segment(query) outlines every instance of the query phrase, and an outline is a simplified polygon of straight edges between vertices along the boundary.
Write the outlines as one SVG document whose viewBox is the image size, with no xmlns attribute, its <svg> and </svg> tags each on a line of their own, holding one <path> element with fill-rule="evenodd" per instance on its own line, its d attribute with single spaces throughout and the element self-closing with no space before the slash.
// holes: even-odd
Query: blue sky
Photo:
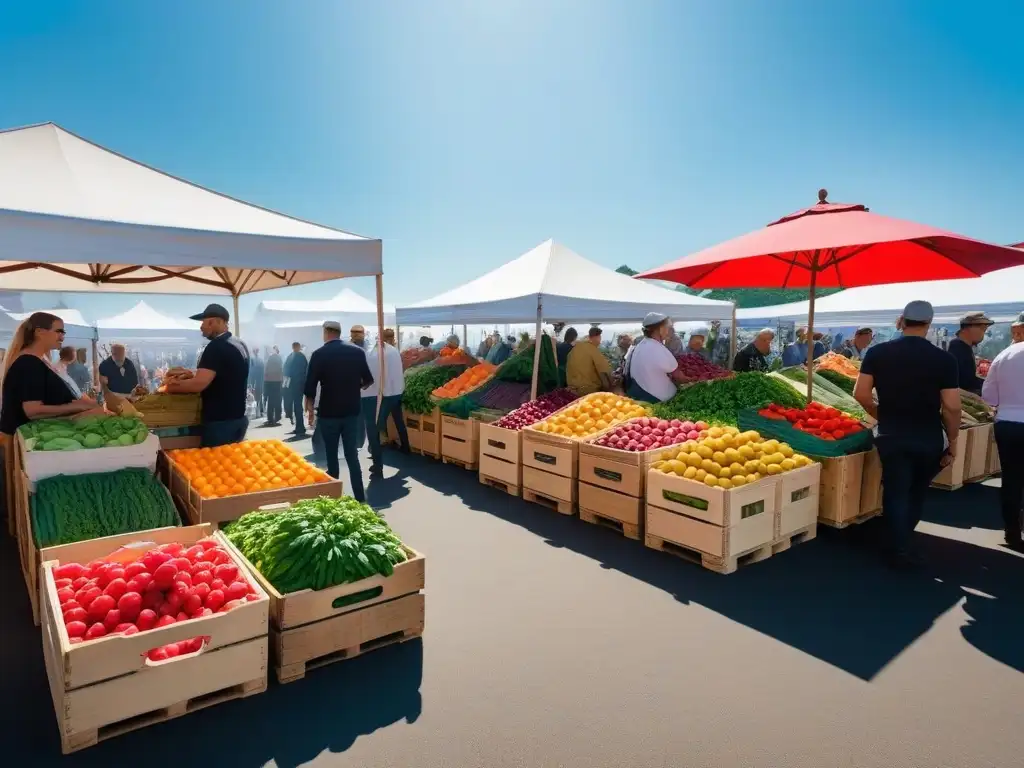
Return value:
<svg viewBox="0 0 1024 768">
<path fill-rule="evenodd" d="M 136 159 L 236 197 L 384 241 L 386 299 L 398 305 L 428 297 L 490 269 L 552 236 L 600 264 L 650 267 L 761 226 L 776 217 L 814 202 L 817 188 L 828 187 L 831 200 L 864 202 L 874 210 L 1002 243 L 1024 239 L 1020 208 L 1024 146 L 1024 66 L 1018 39 L 1024 12 L 1008 1 L 980 4 L 880 1 L 846 4 L 756 0 L 458 0 L 350 2 L 41 2 L 0 5 L 0 127 L 51 121 Z M 323 298 L 338 292 L 338 284 L 292 290 L 291 297 Z M 105 296 L 102 305 L 76 303 L 94 315 L 124 310 Z M 156 299 L 157 307 L 173 311 L 174 299 Z M 360 280 L 352 287 L 369 296 L 373 287 Z"/>
</svg>

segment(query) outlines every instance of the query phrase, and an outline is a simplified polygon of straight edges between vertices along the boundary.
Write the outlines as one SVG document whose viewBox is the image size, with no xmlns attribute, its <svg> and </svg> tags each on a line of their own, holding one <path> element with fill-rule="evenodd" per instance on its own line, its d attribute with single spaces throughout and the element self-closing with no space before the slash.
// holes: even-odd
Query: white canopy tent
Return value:
<svg viewBox="0 0 1024 768">
<path fill-rule="evenodd" d="M 201 342 L 202 338 L 197 321 L 181 320 L 162 314 L 142 300 L 126 312 L 110 317 L 98 320 L 96 325 L 99 338 L 113 340 L 142 339 L 158 342 Z"/>
<path fill-rule="evenodd" d="M 280 300 L 264 301 L 260 303 L 252 321 L 254 325 L 267 325 L 280 326 L 287 323 L 316 324 L 328 320 L 336 320 L 344 327 L 355 324 L 374 325 L 378 322 L 376 304 L 347 287 L 332 298 L 322 301 Z M 384 324 L 391 324 L 395 323 L 395 310 L 393 306 L 384 305 Z"/>
<path fill-rule="evenodd" d="M 86 140 L 52 123 L 0 131 L 0 290 L 24 290 L 200 294 L 233 298 L 235 332 L 239 329 L 238 296 L 249 293 L 346 277 L 375 275 L 378 319 L 383 315 L 381 241 L 310 223 L 223 195 L 162 172 Z"/>
<path fill-rule="evenodd" d="M 398 325 L 493 324 L 536 322 L 535 338 L 540 339 L 543 322 L 587 321 L 604 323 L 640 321 L 646 313 L 655 311 L 683 320 L 734 320 L 734 305 L 730 302 L 710 300 L 636 280 L 590 261 L 557 242 L 547 240 L 521 256 L 476 279 L 433 298 L 396 310 Z M 535 398 L 540 350 L 539 343 L 535 348 L 534 380 L 531 396 Z"/>
<path fill-rule="evenodd" d="M 83 317 L 79 310 L 63 308 L 57 309 L 35 310 L 45 312 L 60 317 L 64 324 L 67 339 L 95 340 L 97 336 L 96 328 Z M 21 322 L 29 317 L 34 312 L 22 312 L 20 313 L 4 313 L 6 317 L 10 318 L 10 331 L 14 330 Z M 4 330 L 8 330 L 8 323 L 3 321 L 0 325 Z"/>
<path fill-rule="evenodd" d="M 892 325 L 907 303 L 913 300 L 927 300 L 934 306 L 936 323 L 954 323 L 969 311 L 985 311 L 995 322 L 1008 322 L 1024 310 L 1024 267 L 1019 266 L 989 273 L 977 278 L 914 282 L 851 288 L 816 300 L 814 317 L 817 327 Z M 802 301 L 768 307 L 737 309 L 737 321 L 743 325 L 759 325 L 780 321 L 806 324 L 808 315 L 808 301 Z"/>
</svg>

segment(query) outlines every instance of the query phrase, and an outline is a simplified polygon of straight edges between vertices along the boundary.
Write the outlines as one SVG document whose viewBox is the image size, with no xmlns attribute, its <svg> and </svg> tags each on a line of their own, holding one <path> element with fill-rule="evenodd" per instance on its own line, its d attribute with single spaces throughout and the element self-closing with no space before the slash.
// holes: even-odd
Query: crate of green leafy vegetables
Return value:
<svg viewBox="0 0 1024 768">
<path fill-rule="evenodd" d="M 285 683 L 302 678 L 308 669 L 422 635 L 425 613 L 425 557 L 403 543 L 375 510 L 349 497 L 323 498 L 299 501 L 285 508 L 270 508 L 250 513 L 222 529 L 225 536 L 270 597 L 271 646 L 278 680 Z"/>
</svg>

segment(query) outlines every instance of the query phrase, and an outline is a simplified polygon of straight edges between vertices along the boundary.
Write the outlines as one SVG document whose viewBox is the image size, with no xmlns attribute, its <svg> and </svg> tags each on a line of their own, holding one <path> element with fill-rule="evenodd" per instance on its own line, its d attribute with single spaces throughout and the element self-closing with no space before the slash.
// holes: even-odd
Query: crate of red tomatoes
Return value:
<svg viewBox="0 0 1024 768">
<path fill-rule="evenodd" d="M 788 443 L 798 452 L 817 457 L 836 457 L 869 450 L 874 442 L 871 430 L 859 420 L 835 408 L 812 402 L 804 408 L 789 408 L 773 403 L 759 409 L 748 409 L 738 413 L 738 426 L 744 430 L 755 430 L 762 434 Z"/>
</svg>

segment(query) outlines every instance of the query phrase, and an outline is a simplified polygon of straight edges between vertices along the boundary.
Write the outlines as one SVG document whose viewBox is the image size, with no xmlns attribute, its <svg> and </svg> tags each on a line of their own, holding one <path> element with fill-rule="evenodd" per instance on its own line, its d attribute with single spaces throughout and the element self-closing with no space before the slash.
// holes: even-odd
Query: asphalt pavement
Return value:
<svg viewBox="0 0 1024 768">
<path fill-rule="evenodd" d="M 13 540 L 0 542 L 2 697 L 1 737 L 12 766 L 182 765 L 375 768 L 761 768 L 1010 768 L 1024 763 L 1024 588 L 1024 557 L 1002 549 L 996 489 L 991 483 L 931 494 L 917 537 L 929 564 L 918 574 L 896 574 L 879 565 L 873 547 L 880 520 L 841 531 L 820 528 L 818 538 L 730 575 L 718 575 L 615 534 L 479 485 L 476 475 L 429 459 L 388 452 L 384 477 L 371 479 L 364 459 L 369 498 L 408 543 L 427 556 L 427 615 L 425 637 L 316 670 L 301 681 L 282 686 L 272 681 L 268 692 L 127 734 L 70 756 L 62 756 L 37 630 L 33 628 Z M 281 436 L 284 430 L 256 426 L 249 437 Z M 309 439 L 294 446 L 310 454 Z"/>
</svg>

